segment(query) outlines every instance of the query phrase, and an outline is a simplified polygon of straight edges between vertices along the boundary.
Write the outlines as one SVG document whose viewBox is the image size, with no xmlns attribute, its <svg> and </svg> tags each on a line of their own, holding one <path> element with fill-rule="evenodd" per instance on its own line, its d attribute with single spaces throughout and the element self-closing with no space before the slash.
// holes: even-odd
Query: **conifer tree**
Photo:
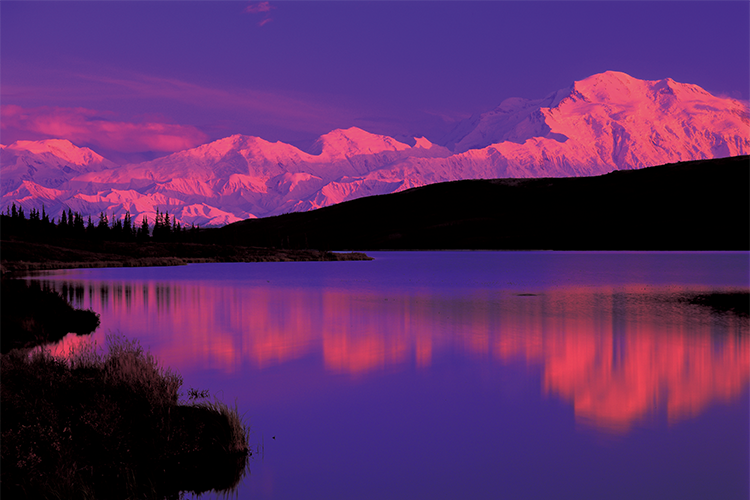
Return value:
<svg viewBox="0 0 750 500">
<path fill-rule="evenodd" d="M 89 237 L 92 237 L 94 233 L 95 229 L 95 227 L 92 221 L 91 216 L 89 214 L 86 228 L 86 232 Z"/>
<path fill-rule="evenodd" d="M 98 221 L 97 227 L 98 229 L 103 230 L 109 229 L 109 221 L 107 216 L 105 212 L 100 212 L 99 223 Z"/>
<path fill-rule="evenodd" d="M 165 214 L 163 232 L 163 236 L 164 240 L 171 240 L 172 226 L 172 222 L 170 219 L 168 211 L 166 211 Z"/>
<path fill-rule="evenodd" d="M 129 210 L 126 211 L 123 223 L 123 235 L 126 240 L 130 240 L 132 237 L 132 229 L 131 216 Z"/>
<path fill-rule="evenodd" d="M 123 223 L 121 219 L 117 218 L 113 212 L 112 217 L 112 223 L 110 233 L 110 239 L 115 241 L 119 241 L 123 239 Z"/>
<path fill-rule="evenodd" d="M 146 215 L 144 215 L 142 221 L 141 226 L 138 232 L 138 237 L 139 241 L 146 241 L 149 237 L 149 230 L 148 219 Z"/>
<path fill-rule="evenodd" d="M 85 235 L 85 229 L 83 217 L 80 213 L 76 212 L 74 215 L 73 230 L 75 235 L 79 237 Z"/>
</svg>

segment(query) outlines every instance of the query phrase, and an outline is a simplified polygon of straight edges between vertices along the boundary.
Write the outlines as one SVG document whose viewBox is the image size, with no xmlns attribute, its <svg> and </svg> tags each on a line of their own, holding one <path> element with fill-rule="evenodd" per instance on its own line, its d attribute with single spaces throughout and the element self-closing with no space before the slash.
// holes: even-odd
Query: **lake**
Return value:
<svg viewBox="0 0 750 500">
<path fill-rule="evenodd" d="M 750 492 L 750 329 L 748 317 L 689 302 L 690 296 L 749 290 L 750 268 L 747 252 L 371 252 L 371 262 L 321 262 L 201 264 L 179 267 L 64 270 L 33 278 L 69 297 L 74 305 L 101 313 L 101 328 L 90 338 L 102 344 L 108 331 L 134 338 L 185 378 L 183 389 L 205 390 L 239 408 L 251 424 L 254 454 L 236 495 L 241 499 L 494 499 L 499 498 L 654 499 L 747 499 Z M 59 347 L 61 353 L 84 338 L 69 336 Z"/>
</svg>

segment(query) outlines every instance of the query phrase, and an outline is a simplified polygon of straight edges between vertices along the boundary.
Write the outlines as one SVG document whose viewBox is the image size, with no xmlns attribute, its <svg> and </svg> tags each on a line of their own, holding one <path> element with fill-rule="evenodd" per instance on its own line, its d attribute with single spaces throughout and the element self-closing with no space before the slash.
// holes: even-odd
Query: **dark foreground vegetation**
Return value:
<svg viewBox="0 0 750 500">
<path fill-rule="evenodd" d="M 92 347 L 79 350 L 64 360 L 51 356 L 47 350 L 14 350 L 2 356 L 2 498 L 175 498 L 180 491 L 226 490 L 236 486 L 245 473 L 249 452 L 247 429 L 235 409 L 220 402 L 179 404 L 180 375 L 159 366 L 156 360 L 136 343 L 117 336 L 109 336 L 106 355 Z"/>
<path fill-rule="evenodd" d="M 229 244 L 285 248 L 329 248 L 354 250 L 403 249 L 495 249 L 512 250 L 535 249 L 568 250 L 750 250 L 750 156 L 686 162 L 636 170 L 620 171 L 596 177 L 522 179 L 468 180 L 430 185 L 393 194 L 363 198 L 310 212 L 243 221 L 203 232 L 198 236 Z"/>
<path fill-rule="evenodd" d="M 209 403 L 205 395 L 191 389 L 188 403 L 180 403 L 181 376 L 158 365 L 155 358 L 134 342 L 112 335 L 108 337 L 106 354 L 89 343 L 66 358 L 53 357 L 44 346 L 60 339 L 69 332 L 92 333 L 99 326 L 99 316 L 93 312 L 74 309 L 60 294 L 40 289 L 37 283 L 2 278 L 2 299 L 0 339 L 1 463 L 0 492 L 3 498 L 174 498 L 181 491 L 227 490 L 238 484 L 245 472 L 249 453 L 248 430 L 235 409 L 220 402 Z"/>
<path fill-rule="evenodd" d="M 0 350 L 4 355 L 13 349 L 28 348 L 59 341 L 69 333 L 83 335 L 92 333 L 99 325 L 99 315 L 92 311 L 76 309 L 57 293 L 41 289 L 39 282 L 27 282 L 19 280 L 2 279 L 0 289 L 0 332 L 2 336 L 0 344 Z"/>
</svg>

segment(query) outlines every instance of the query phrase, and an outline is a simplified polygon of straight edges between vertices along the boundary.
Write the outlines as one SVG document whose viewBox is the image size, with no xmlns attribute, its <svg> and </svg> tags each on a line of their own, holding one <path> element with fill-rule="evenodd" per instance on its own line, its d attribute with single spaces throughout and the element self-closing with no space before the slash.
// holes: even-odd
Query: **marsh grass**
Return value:
<svg viewBox="0 0 750 500">
<path fill-rule="evenodd" d="M 201 402 L 193 404 L 193 407 L 205 410 L 212 413 L 219 415 L 229 423 L 227 439 L 223 440 L 224 451 L 231 454 L 238 453 L 243 453 L 248 450 L 249 436 L 249 428 L 244 422 L 235 403 L 234 407 L 229 406 L 221 400 L 216 399 L 212 402 Z"/>
<path fill-rule="evenodd" d="M 170 498 L 180 491 L 230 490 L 245 475 L 249 453 L 248 430 L 237 410 L 218 400 L 183 404 L 179 402 L 182 379 L 179 374 L 161 366 L 156 358 L 138 344 L 119 335 L 109 335 L 105 353 L 94 344 L 84 344 L 64 358 L 54 357 L 47 349 L 15 350 L 2 356 L 2 418 L 0 425 L 2 432 L 2 494 L 8 498 Z"/>
</svg>

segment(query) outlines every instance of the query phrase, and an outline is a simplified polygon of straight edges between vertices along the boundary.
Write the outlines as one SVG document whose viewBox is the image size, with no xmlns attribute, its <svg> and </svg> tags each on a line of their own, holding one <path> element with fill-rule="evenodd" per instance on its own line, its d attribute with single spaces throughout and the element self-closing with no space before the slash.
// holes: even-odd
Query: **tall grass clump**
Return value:
<svg viewBox="0 0 750 500">
<path fill-rule="evenodd" d="M 109 355 L 103 364 L 103 374 L 105 383 L 113 387 L 122 387 L 136 392 L 146 398 L 153 405 L 176 405 L 179 398 L 179 390 L 183 381 L 180 375 L 168 368 L 160 367 L 155 357 L 150 353 L 144 351 L 137 341 L 125 339 L 123 336 L 111 335 L 107 337 Z"/>
<path fill-rule="evenodd" d="M 179 404 L 181 375 L 159 365 L 157 359 L 138 344 L 119 335 L 109 335 L 106 342 L 106 352 L 100 351 L 95 344 L 84 344 L 65 358 L 53 357 L 47 349 L 15 350 L 1 356 L 2 436 L 2 480 L 0 484 L 3 496 L 18 498 L 164 498 L 182 491 L 202 491 L 232 488 L 244 474 L 249 453 L 247 429 L 237 411 L 222 402 Z"/>
<path fill-rule="evenodd" d="M 249 428 L 244 422 L 236 406 L 231 407 L 219 399 L 212 402 L 207 401 L 193 404 L 194 407 L 205 410 L 220 416 L 229 424 L 225 431 L 227 433 L 221 441 L 221 445 L 224 452 L 232 454 L 237 453 L 245 453 L 249 451 Z"/>
</svg>

